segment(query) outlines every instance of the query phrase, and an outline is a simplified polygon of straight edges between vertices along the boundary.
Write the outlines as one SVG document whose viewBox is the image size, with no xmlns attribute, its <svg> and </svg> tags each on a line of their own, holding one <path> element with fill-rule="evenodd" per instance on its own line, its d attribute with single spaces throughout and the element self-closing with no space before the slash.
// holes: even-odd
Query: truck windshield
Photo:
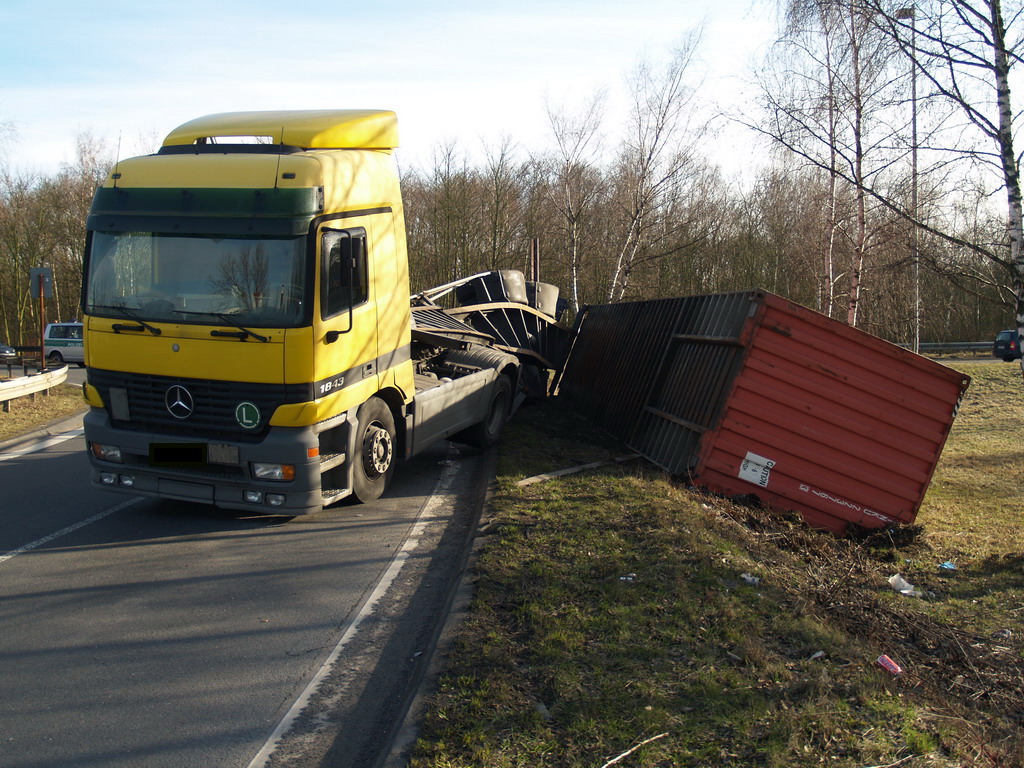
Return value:
<svg viewBox="0 0 1024 768">
<path fill-rule="evenodd" d="M 102 316 L 123 316 L 120 307 L 145 320 L 220 324 L 217 314 L 230 315 L 235 324 L 263 327 L 293 327 L 302 323 L 304 294 L 303 238 L 189 236 L 139 232 L 98 232 L 93 232 L 87 254 L 86 313 Z"/>
</svg>

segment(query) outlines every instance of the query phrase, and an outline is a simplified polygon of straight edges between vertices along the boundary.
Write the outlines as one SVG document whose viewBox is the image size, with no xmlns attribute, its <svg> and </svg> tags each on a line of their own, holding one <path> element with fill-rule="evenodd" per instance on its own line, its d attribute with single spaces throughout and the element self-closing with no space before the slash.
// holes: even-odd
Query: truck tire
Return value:
<svg viewBox="0 0 1024 768">
<path fill-rule="evenodd" d="M 361 502 L 370 502 L 380 497 L 390 481 L 395 466 L 395 428 L 394 417 L 386 403 L 378 397 L 372 397 L 358 408 L 355 445 L 356 453 L 353 464 L 353 495 Z"/>
<path fill-rule="evenodd" d="M 481 449 L 485 449 L 497 443 L 508 417 L 512 395 L 512 386 L 510 378 L 506 375 L 499 375 L 495 381 L 490 394 L 490 399 L 485 418 L 480 422 L 468 428 L 454 437 L 458 441 Z"/>
</svg>

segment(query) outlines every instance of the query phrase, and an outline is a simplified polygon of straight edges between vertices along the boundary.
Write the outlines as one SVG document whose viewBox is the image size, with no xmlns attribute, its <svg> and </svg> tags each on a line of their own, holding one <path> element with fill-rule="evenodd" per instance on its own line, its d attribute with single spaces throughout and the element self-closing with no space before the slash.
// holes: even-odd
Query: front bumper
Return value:
<svg viewBox="0 0 1024 768">
<path fill-rule="evenodd" d="M 84 428 L 91 467 L 91 482 L 96 487 L 130 494 L 211 504 L 222 508 L 294 516 L 317 512 L 322 508 L 321 475 L 317 433 L 311 428 L 272 427 L 261 442 L 204 441 L 199 435 L 189 439 L 178 436 L 165 436 L 150 430 L 127 430 L 113 426 L 105 409 L 93 408 L 84 417 Z M 192 466 L 152 466 L 151 445 L 205 443 L 213 446 L 208 452 L 211 460 Z M 281 482 L 255 479 L 252 472 L 253 463 L 274 463 L 295 465 L 295 479 Z M 92 443 L 119 447 L 123 462 L 104 461 L 96 458 L 91 449 Z M 268 504 L 268 495 L 282 503 Z"/>
</svg>

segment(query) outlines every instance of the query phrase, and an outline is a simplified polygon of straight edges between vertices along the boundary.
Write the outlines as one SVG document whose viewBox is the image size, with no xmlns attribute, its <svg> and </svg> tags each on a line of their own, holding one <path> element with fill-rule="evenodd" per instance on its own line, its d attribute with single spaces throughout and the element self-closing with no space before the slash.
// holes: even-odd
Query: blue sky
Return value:
<svg viewBox="0 0 1024 768">
<path fill-rule="evenodd" d="M 233 110 L 367 107 L 393 109 L 399 113 L 403 166 L 423 166 L 438 146 L 453 139 L 470 152 L 507 134 L 527 150 L 540 150 L 548 139 L 545 103 L 575 105 L 602 87 L 609 93 L 609 128 L 614 128 L 624 92 L 623 80 L 641 57 L 662 58 L 688 30 L 703 24 L 704 103 L 737 101 L 746 68 L 772 36 L 772 4 L 753 0 L 574 0 L 491 3 L 448 0 L 420 3 L 403 0 L 315 5 L 225 0 L 177 0 L 173 3 L 45 0 L 6 0 L 0 7 L 0 122 L 13 122 L 17 137 L 7 145 L 7 160 L 16 167 L 47 173 L 74 159 L 75 136 L 87 132 L 120 148 L 121 157 L 151 151 L 174 126 L 203 114 Z M 745 140 L 723 134 L 721 152 L 729 155 Z"/>
</svg>

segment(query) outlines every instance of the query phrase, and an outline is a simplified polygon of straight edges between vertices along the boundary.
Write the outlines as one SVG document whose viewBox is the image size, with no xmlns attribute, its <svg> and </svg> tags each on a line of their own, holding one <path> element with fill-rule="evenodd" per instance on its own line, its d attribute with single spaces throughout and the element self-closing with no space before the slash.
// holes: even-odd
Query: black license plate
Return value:
<svg viewBox="0 0 1024 768">
<path fill-rule="evenodd" d="M 151 467 L 198 467 L 207 465 L 207 445 L 203 443 L 150 443 L 149 462 Z"/>
</svg>

